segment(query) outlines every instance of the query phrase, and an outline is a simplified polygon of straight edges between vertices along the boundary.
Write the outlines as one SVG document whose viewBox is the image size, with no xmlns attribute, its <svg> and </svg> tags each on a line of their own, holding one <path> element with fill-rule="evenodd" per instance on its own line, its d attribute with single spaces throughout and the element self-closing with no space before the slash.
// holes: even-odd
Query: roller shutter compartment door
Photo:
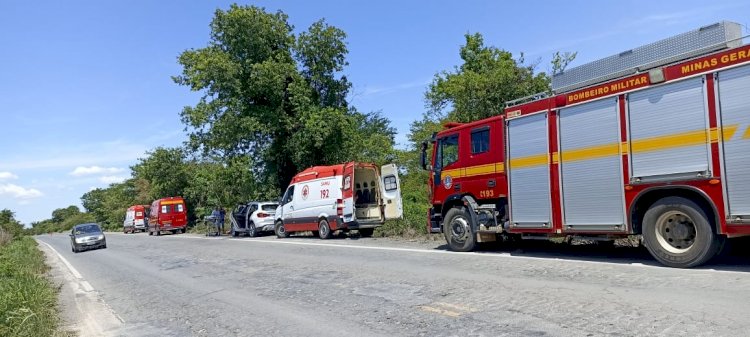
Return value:
<svg viewBox="0 0 750 337">
<path fill-rule="evenodd" d="M 643 181 L 682 177 L 686 178 L 695 177 L 700 173 L 705 174 L 709 169 L 709 159 L 707 126 L 705 106 L 703 79 L 700 77 L 647 89 L 630 94 L 628 98 L 632 177 L 642 178 Z"/>
<path fill-rule="evenodd" d="M 540 113 L 509 120 L 507 136 L 508 142 L 508 175 L 510 190 L 511 223 L 519 227 L 534 227 L 543 228 L 550 225 L 551 211 L 548 153 L 547 118 L 546 113 Z"/>
<path fill-rule="evenodd" d="M 625 220 L 623 207 L 624 203 L 619 130 L 620 126 L 616 99 L 607 99 L 560 110 L 559 116 L 560 152 L 560 164 L 564 212 L 564 224 L 574 229 L 611 230 L 613 225 L 623 225 Z"/>
<path fill-rule="evenodd" d="M 739 68 L 723 71 L 718 74 L 719 99 L 723 132 L 724 182 L 728 199 L 729 214 L 731 218 L 740 217 L 745 219 L 750 218 L 750 66 L 744 66 Z"/>
</svg>

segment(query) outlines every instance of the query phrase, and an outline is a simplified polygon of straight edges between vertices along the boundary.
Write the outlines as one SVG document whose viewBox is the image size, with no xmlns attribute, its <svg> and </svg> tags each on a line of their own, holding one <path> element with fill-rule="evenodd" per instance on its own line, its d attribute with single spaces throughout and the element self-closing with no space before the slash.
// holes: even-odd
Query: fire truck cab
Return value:
<svg viewBox="0 0 750 337">
<path fill-rule="evenodd" d="M 598 240 L 608 240 L 637 234 L 655 259 L 668 266 L 685 268 L 704 264 L 720 251 L 727 237 L 750 235 L 750 119 L 750 47 L 742 44 L 741 26 L 730 22 L 721 22 L 570 69 L 553 77 L 552 92 L 535 95 L 507 103 L 505 114 L 466 124 L 449 123 L 423 146 L 423 166 L 430 171 L 431 207 L 429 211 L 428 231 L 444 233 L 451 250 L 471 251 L 477 242 L 496 240 L 498 236 L 528 238 L 577 236 Z M 429 142 L 433 145 L 430 165 L 426 161 Z"/>
</svg>

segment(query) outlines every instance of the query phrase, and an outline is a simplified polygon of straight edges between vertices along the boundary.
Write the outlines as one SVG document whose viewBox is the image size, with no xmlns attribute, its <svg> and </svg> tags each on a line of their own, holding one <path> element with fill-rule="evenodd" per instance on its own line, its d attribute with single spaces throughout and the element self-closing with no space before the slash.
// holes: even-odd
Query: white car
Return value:
<svg viewBox="0 0 750 337">
<path fill-rule="evenodd" d="M 231 235 L 235 237 L 243 233 L 253 238 L 262 232 L 270 232 L 274 231 L 274 219 L 275 211 L 279 203 L 271 202 L 248 202 L 248 203 L 240 205 L 230 214 L 231 230 Z"/>
</svg>

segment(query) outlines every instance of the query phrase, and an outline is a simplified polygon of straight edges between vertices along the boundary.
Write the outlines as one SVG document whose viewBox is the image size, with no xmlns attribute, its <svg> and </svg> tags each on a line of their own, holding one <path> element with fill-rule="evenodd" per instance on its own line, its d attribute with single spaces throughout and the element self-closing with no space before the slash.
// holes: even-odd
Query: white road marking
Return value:
<svg viewBox="0 0 750 337">
<path fill-rule="evenodd" d="M 53 247 L 47 243 L 43 241 L 39 240 L 36 241 L 43 243 L 44 244 L 52 250 L 69 270 L 74 277 L 81 280 L 83 279 L 82 275 L 69 263 L 67 259 L 66 259 L 56 250 Z M 90 283 L 87 287 L 91 287 Z M 86 291 L 90 291 L 94 289 L 92 287 L 91 290 Z M 88 284 L 88 282 L 85 283 Z"/>
</svg>

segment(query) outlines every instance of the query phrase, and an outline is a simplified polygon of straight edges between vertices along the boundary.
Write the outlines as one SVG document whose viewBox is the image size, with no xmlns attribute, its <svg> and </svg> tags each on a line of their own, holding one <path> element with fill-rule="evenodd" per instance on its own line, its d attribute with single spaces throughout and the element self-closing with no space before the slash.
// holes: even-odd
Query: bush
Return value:
<svg viewBox="0 0 750 337">
<path fill-rule="evenodd" d="M 30 237 L 24 236 L 14 240 L 8 245 L 0 247 L 0 336 L 50 336 L 56 333 L 60 321 L 57 315 L 57 292 L 45 275 L 48 268 L 45 264 L 43 253 L 37 249 L 36 241 Z"/>
</svg>

